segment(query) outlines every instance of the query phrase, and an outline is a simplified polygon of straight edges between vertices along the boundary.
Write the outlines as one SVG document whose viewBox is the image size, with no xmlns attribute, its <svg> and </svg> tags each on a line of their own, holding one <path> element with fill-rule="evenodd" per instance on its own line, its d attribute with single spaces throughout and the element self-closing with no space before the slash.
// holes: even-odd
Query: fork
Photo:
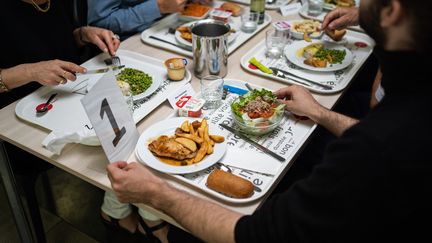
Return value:
<svg viewBox="0 0 432 243">
<path fill-rule="evenodd" d="M 114 65 L 115 66 L 121 66 L 121 62 L 119 57 L 117 56 L 111 56 L 111 57 L 104 60 L 104 63 L 108 66 Z"/>
</svg>

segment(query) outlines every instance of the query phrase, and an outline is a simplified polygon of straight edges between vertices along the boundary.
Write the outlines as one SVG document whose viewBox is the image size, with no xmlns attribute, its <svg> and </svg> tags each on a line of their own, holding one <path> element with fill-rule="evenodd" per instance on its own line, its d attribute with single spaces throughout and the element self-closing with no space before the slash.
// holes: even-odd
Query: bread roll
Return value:
<svg viewBox="0 0 432 243">
<path fill-rule="evenodd" d="M 345 29 L 339 30 L 332 30 L 326 29 L 325 32 L 329 37 L 335 41 L 339 41 L 342 40 L 343 36 L 346 34 L 346 30 Z"/>
<path fill-rule="evenodd" d="M 207 186 L 211 189 L 235 198 L 247 198 L 251 196 L 254 188 L 253 184 L 249 181 L 233 174 L 217 169 L 210 174 L 207 179 Z"/>
<path fill-rule="evenodd" d="M 219 7 L 225 10 L 231 11 L 232 12 L 232 16 L 234 16 L 236 17 L 240 15 L 242 11 L 242 7 L 240 5 L 230 2 L 225 2 Z"/>
</svg>

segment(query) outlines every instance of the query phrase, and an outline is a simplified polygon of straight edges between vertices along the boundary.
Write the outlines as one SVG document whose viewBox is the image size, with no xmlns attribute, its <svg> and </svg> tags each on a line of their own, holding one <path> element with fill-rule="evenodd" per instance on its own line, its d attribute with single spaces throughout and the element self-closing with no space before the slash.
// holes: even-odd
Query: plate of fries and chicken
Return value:
<svg viewBox="0 0 432 243">
<path fill-rule="evenodd" d="M 138 160 L 152 168 L 159 171 L 174 174 L 182 174 L 191 173 L 206 169 L 220 160 L 223 156 L 227 148 L 224 132 L 216 126 L 211 125 L 204 119 L 200 120 L 183 118 L 170 118 L 154 124 L 141 134 L 136 147 L 136 155 Z"/>
</svg>

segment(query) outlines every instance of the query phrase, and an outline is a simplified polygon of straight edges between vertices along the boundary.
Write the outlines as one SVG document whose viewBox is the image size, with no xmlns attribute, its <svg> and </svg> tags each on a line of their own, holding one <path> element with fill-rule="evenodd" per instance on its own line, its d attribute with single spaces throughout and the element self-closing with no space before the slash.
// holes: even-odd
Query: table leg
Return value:
<svg viewBox="0 0 432 243">
<path fill-rule="evenodd" d="M 31 232 L 31 228 L 23 206 L 23 204 L 17 190 L 16 183 L 9 161 L 4 145 L 3 141 L 0 139 L 0 174 L 2 178 L 5 188 L 15 221 L 20 238 L 22 242 L 34 242 L 34 240 Z"/>
</svg>

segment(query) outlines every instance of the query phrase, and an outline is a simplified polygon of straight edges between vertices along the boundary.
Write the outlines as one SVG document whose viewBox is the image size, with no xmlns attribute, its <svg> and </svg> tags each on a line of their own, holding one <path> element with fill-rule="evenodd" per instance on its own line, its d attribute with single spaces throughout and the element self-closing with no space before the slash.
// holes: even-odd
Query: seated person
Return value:
<svg viewBox="0 0 432 243">
<path fill-rule="evenodd" d="M 88 24 L 109 29 L 120 35 L 122 40 L 136 33 L 141 32 L 146 29 L 157 20 L 161 18 L 165 14 L 178 12 L 183 10 L 186 0 L 106 0 L 102 1 L 96 0 L 88 0 Z"/>
<path fill-rule="evenodd" d="M 338 138 L 327 149 L 322 161 L 308 177 L 297 182 L 287 190 L 269 200 L 251 215 L 243 215 L 176 189 L 138 163 L 117 162 L 107 166 L 108 174 L 117 197 L 123 202 L 145 203 L 169 215 L 193 234 L 206 241 L 214 242 L 319 242 L 422 241 L 431 240 L 427 223 L 432 213 L 430 195 L 432 191 L 432 166 L 429 161 L 430 139 L 432 135 L 432 128 L 428 125 L 432 117 L 432 98 L 429 93 L 432 87 L 427 61 L 432 53 L 430 35 L 426 35 L 432 28 L 425 19 L 429 18 L 432 2 L 416 0 L 404 0 L 380 1 L 364 0 L 360 2 L 360 25 L 376 42 L 375 53 L 378 57 L 382 75 L 381 84 L 386 93 L 381 102 L 372 109 L 366 117 L 356 120 L 326 109 L 316 102 L 308 91 L 296 85 L 275 92 L 279 98 L 286 98 L 287 108 L 296 115 L 307 116 L 336 134 Z M 422 130 L 413 130 L 416 126 Z"/>
<path fill-rule="evenodd" d="M 71 1 L 63 0 L 5 0 L 1 2 L 0 13 L 0 27 L 2 35 L 0 49 L 0 109 L 31 93 L 42 86 L 54 86 L 76 80 L 75 73 L 84 73 L 86 69 L 78 64 L 86 60 L 81 57 L 83 46 L 94 45 L 110 55 L 114 55 L 120 43 L 112 31 L 96 27 L 84 27 L 76 26 L 73 21 L 73 11 Z M 11 161 L 11 165 L 15 175 L 22 175 L 22 185 L 27 196 L 33 191 L 38 174 L 50 168 L 50 164 L 8 143 L 4 142 L 7 154 Z M 40 215 L 31 215 L 35 217 Z"/>
</svg>

